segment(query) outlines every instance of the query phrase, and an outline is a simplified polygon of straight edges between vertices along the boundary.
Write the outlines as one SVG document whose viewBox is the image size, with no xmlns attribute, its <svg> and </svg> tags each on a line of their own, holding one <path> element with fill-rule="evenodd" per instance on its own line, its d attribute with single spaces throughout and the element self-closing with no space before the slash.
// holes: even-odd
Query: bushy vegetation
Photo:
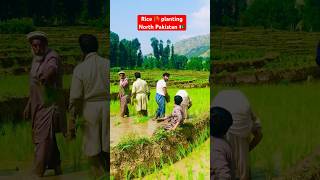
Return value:
<svg viewBox="0 0 320 180">
<path fill-rule="evenodd" d="M 105 16 L 106 13 L 109 8 L 109 2 L 101 0 L 70 0 L 66 1 L 56 0 L 47 1 L 35 0 L 4 0 L 0 2 L 0 20 L 7 20 L 9 19 L 29 17 L 33 19 L 35 25 L 40 26 L 64 25 L 87 24 L 92 24 L 91 20 L 98 20 Z M 103 21 L 107 21 L 107 20 L 103 18 Z M 95 26 L 95 22 L 93 25 Z"/>
<path fill-rule="evenodd" d="M 292 0 L 252 0 L 254 1 L 241 0 L 233 1 L 223 0 L 212 1 L 211 8 L 211 12 L 213 15 L 212 21 L 212 25 L 223 26 L 262 26 L 266 28 L 273 28 L 291 30 L 320 31 L 320 1 L 316 0 L 304 0 L 300 1 Z"/>
<path fill-rule="evenodd" d="M 209 65 L 209 58 L 199 57 L 193 57 L 189 58 L 184 55 L 174 54 L 174 46 L 169 39 L 164 44 L 163 40 L 159 40 L 153 36 L 150 40 L 150 44 L 153 49 L 153 53 L 144 56 L 142 51 L 140 42 L 137 38 L 130 40 L 124 39 L 120 40 L 118 35 L 111 31 L 110 38 L 110 55 L 111 67 L 120 67 L 120 69 L 176 69 L 187 70 L 208 71 L 210 66 Z"/>
<path fill-rule="evenodd" d="M 34 27 L 33 20 L 30 18 L 25 18 L 21 19 L 15 19 L 0 21 L 0 33 L 6 34 L 9 33 L 21 33 L 25 34 L 27 33 L 35 30 L 35 25 Z"/>
</svg>

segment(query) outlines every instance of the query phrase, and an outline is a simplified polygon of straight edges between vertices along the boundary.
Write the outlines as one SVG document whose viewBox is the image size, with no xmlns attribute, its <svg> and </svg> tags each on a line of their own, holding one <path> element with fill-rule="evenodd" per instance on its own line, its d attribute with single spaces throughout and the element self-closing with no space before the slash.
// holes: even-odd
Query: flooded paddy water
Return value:
<svg viewBox="0 0 320 180">
<path fill-rule="evenodd" d="M 135 121 L 131 118 L 121 118 L 113 116 L 112 118 L 111 116 L 110 126 L 111 130 L 110 137 L 110 142 L 111 146 L 118 144 L 121 139 L 122 138 L 126 136 L 133 135 L 141 136 L 146 137 L 151 137 L 157 128 L 161 126 L 161 123 L 157 123 L 157 121 L 149 120 L 147 122 L 143 123 L 135 123 Z"/>
</svg>

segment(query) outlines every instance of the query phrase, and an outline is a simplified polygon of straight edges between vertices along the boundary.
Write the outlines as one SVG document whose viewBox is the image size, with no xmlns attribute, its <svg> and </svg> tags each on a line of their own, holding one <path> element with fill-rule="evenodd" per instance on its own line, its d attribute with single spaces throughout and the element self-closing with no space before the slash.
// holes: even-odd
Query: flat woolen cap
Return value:
<svg viewBox="0 0 320 180">
<path fill-rule="evenodd" d="M 118 72 L 119 76 L 121 74 L 125 74 L 125 72 L 123 71 Z"/>
<path fill-rule="evenodd" d="M 30 42 L 35 39 L 46 40 L 48 40 L 47 34 L 41 31 L 34 31 L 27 34 L 27 40 Z"/>
</svg>

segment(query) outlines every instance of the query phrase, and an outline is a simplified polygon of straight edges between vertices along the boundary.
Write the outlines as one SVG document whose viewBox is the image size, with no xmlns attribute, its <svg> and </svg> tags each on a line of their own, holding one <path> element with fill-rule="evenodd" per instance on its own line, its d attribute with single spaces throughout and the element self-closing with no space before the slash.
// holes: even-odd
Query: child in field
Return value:
<svg viewBox="0 0 320 180">
<path fill-rule="evenodd" d="M 213 105 L 217 107 L 221 107 L 225 109 L 230 112 L 233 119 L 233 123 L 226 134 L 226 138 L 231 146 L 235 164 L 235 174 L 236 178 L 240 180 L 244 180 L 251 179 L 250 168 L 250 152 L 261 142 L 262 138 L 262 127 L 259 119 L 252 110 L 250 103 L 246 96 L 239 90 L 224 90 L 219 92 L 216 96 L 213 101 Z"/>
<path fill-rule="evenodd" d="M 163 119 L 165 126 L 164 124 L 164 129 L 167 130 L 175 130 L 178 126 L 178 125 L 182 124 L 184 119 L 183 115 L 183 111 L 181 106 L 180 106 L 183 99 L 181 96 L 177 95 L 174 97 L 174 101 L 175 103 L 173 111 L 171 115 Z M 157 120 L 160 121 L 161 121 L 161 119 Z"/>
<path fill-rule="evenodd" d="M 214 107 L 210 109 L 210 136 L 211 134 L 210 142 L 210 161 L 211 159 L 210 166 L 210 179 L 217 180 L 222 179 L 229 180 L 233 180 L 235 176 L 234 173 L 234 164 L 231 146 L 230 146 L 229 142 L 224 138 L 233 121 L 231 113 L 225 109 L 220 107 Z"/>
</svg>

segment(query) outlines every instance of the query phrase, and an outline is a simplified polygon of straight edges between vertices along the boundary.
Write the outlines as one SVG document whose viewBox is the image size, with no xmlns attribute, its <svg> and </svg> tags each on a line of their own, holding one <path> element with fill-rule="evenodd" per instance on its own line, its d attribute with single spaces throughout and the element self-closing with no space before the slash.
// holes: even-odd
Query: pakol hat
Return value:
<svg viewBox="0 0 320 180">
<path fill-rule="evenodd" d="M 123 71 L 118 72 L 119 76 L 121 74 L 125 74 L 125 72 Z"/>
<path fill-rule="evenodd" d="M 27 40 L 30 42 L 35 39 L 46 40 L 48 40 L 47 34 L 41 31 L 34 31 L 27 34 Z"/>
</svg>

